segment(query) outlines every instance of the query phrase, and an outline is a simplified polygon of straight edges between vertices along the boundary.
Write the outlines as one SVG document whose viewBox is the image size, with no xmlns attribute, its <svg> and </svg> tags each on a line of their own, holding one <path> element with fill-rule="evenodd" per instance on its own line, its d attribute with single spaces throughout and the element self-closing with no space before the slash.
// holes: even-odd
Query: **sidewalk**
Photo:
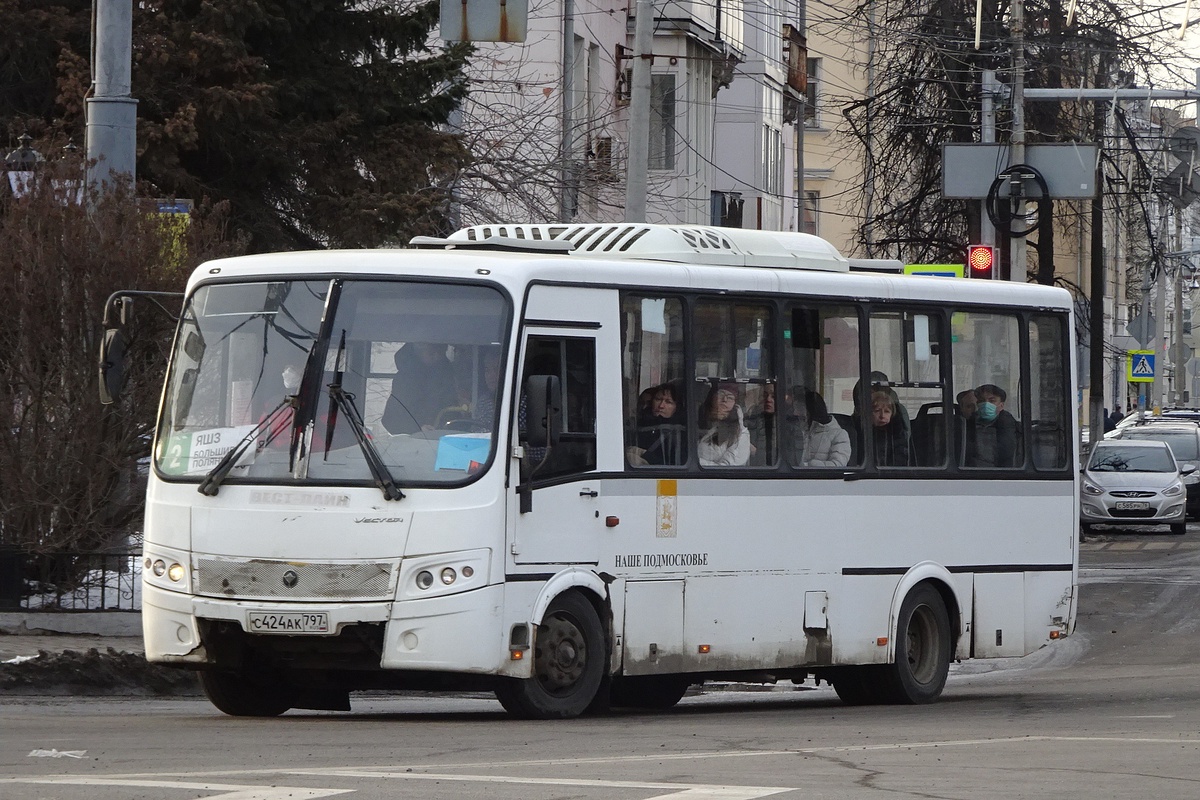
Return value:
<svg viewBox="0 0 1200 800">
<path fill-rule="evenodd" d="M 141 632 L 141 615 L 137 612 L 0 612 L 0 663 L 19 657 L 35 657 L 41 649 L 55 654 L 70 650 L 85 652 L 93 647 L 103 653 L 109 648 L 122 652 L 142 654 L 144 650 Z"/>
</svg>

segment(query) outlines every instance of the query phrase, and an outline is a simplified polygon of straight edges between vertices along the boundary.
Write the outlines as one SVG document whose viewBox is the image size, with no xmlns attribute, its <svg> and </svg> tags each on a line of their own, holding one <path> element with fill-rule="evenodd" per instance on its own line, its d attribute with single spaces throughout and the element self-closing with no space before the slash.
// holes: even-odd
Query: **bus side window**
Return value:
<svg viewBox="0 0 1200 800">
<path fill-rule="evenodd" d="M 868 403 L 861 413 L 865 442 L 873 450 L 875 466 L 885 469 L 911 467 L 944 468 L 946 464 L 949 418 L 941 412 L 947 407 L 947 375 L 943 374 L 945 350 L 944 317 L 938 311 L 881 307 L 871 309 L 869 324 L 869 372 L 866 386 L 858 388 L 864 402 Z"/>
<path fill-rule="evenodd" d="M 962 446 L 956 452 L 961 467 L 983 469 L 1020 469 L 1024 467 L 1024 427 L 1021 423 L 1021 325 L 1017 315 L 965 311 L 952 314 L 953 338 L 952 351 L 956 416 L 960 419 Z"/>
<path fill-rule="evenodd" d="M 703 467 L 774 466 L 778 457 L 776 407 L 778 401 L 774 371 L 773 315 L 769 306 L 736 301 L 701 299 L 696 303 L 693 323 L 695 360 L 694 387 L 698 390 L 694 408 L 698 426 L 697 455 Z"/>
<path fill-rule="evenodd" d="M 683 304 L 679 298 L 629 294 L 622 298 L 622 362 L 624 426 L 624 447 L 627 465 L 631 467 L 674 467 L 686 464 L 688 459 L 688 412 L 687 383 L 684 379 Z"/>
<path fill-rule="evenodd" d="M 836 469 L 861 466 L 863 449 L 859 420 L 853 413 L 855 409 L 854 388 L 859 378 L 859 309 L 853 306 L 805 302 L 791 305 L 784 318 L 779 348 L 782 365 L 781 393 L 782 403 L 778 417 L 781 459 L 796 469 Z"/>
<path fill-rule="evenodd" d="M 596 469 L 596 391 L 595 346 L 593 339 L 566 337 L 560 338 L 532 337 L 528 340 L 525 358 L 525 376 L 536 374 L 557 374 L 563 393 L 563 401 L 560 442 L 547 452 L 542 448 L 529 448 L 527 454 L 530 470 L 545 456 L 545 463 L 532 475 L 535 481 L 553 477 L 590 471 Z M 527 401 L 523 397 L 518 412 L 518 425 L 523 421 Z"/>
<path fill-rule="evenodd" d="M 1064 357 L 1066 339 L 1061 320 L 1049 315 L 1034 315 L 1029 323 L 1029 344 L 1031 382 L 1030 431 L 1032 446 L 1032 463 L 1036 470 L 1060 470 L 1068 468 L 1071 454 L 1069 410 L 1068 402 L 1070 395 L 1067 379 L 1067 367 Z"/>
</svg>

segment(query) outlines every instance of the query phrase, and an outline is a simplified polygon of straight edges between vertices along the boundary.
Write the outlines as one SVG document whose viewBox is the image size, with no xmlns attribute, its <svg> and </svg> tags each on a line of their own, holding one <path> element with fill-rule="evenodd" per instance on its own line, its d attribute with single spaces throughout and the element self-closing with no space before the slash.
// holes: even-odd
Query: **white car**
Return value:
<svg viewBox="0 0 1200 800">
<path fill-rule="evenodd" d="M 1159 441 L 1119 439 L 1101 441 L 1093 448 L 1082 474 L 1080 512 L 1082 529 L 1088 533 L 1094 524 L 1110 524 L 1123 527 L 1134 525 L 1169 525 L 1171 534 L 1183 535 L 1186 530 L 1186 493 L 1183 478 L 1196 470 L 1195 465 L 1188 464 L 1182 469 L 1167 445 Z"/>
<path fill-rule="evenodd" d="M 1127 441 L 1161 441 L 1168 445 L 1184 473 L 1183 479 L 1187 493 L 1187 514 L 1190 519 L 1200 518 L 1200 472 L 1187 473 L 1186 466 L 1200 464 L 1200 426 L 1193 422 L 1171 422 L 1171 418 L 1164 418 L 1161 422 L 1127 427 L 1114 432 L 1113 439 Z"/>
</svg>

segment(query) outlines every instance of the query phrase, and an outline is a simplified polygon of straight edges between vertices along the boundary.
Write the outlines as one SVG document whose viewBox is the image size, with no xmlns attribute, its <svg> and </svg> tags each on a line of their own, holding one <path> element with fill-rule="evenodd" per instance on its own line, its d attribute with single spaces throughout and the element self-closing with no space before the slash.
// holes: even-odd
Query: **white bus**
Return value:
<svg viewBox="0 0 1200 800">
<path fill-rule="evenodd" d="M 1078 558 L 1072 298 L 1060 288 L 958 279 L 852 273 L 837 250 L 813 236 L 703 227 L 616 224 L 482 226 L 395 250 L 288 253 L 206 262 L 190 277 L 161 405 L 145 517 L 143 624 L 148 660 L 198 671 L 210 701 L 227 714 L 267 716 L 293 708 L 347 709 L 354 690 L 392 688 L 493 690 L 509 713 L 528 718 L 564 718 L 609 706 L 668 707 L 702 681 L 827 681 L 847 703 L 923 703 L 941 695 L 951 660 L 1027 655 L 1074 630 Z"/>
</svg>

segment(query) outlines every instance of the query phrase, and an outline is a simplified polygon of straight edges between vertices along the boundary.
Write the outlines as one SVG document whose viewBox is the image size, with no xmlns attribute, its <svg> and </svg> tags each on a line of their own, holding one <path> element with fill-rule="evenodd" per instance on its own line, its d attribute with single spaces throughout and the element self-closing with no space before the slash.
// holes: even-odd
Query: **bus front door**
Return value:
<svg viewBox="0 0 1200 800">
<path fill-rule="evenodd" d="M 606 521 L 599 512 L 601 487 L 597 471 L 596 330 L 567 330 L 528 326 L 524 335 L 521 386 L 528 375 L 557 375 L 563 392 L 560 441 L 548 448 L 530 446 L 524 439 L 526 400 L 522 396 L 516 417 L 521 457 L 513 459 L 512 471 L 515 494 L 510 503 L 510 552 L 516 564 L 597 564 Z M 521 492 L 529 491 L 527 510 L 522 511 Z"/>
</svg>

